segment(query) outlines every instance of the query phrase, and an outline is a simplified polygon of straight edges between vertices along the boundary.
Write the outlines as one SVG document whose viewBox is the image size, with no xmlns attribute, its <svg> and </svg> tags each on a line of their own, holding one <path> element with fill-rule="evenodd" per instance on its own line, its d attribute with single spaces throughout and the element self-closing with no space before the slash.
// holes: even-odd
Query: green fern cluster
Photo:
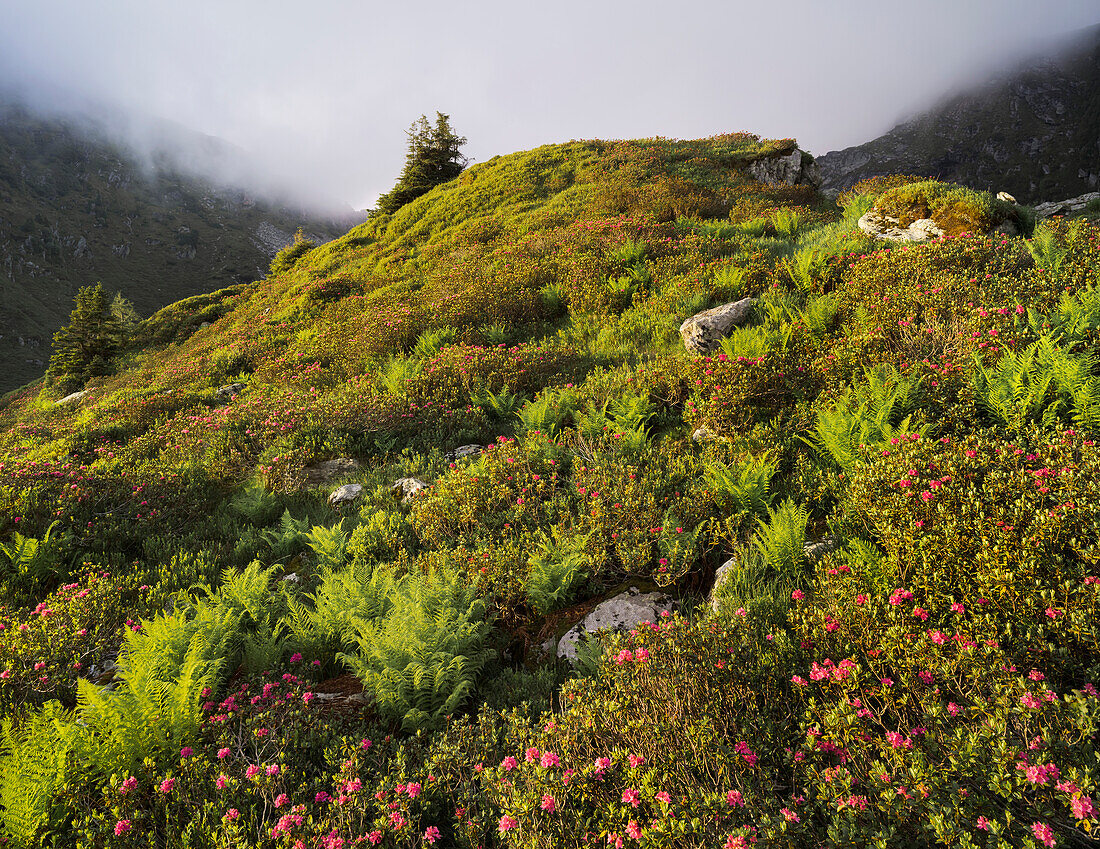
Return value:
<svg viewBox="0 0 1100 849">
<path fill-rule="evenodd" d="M 0 836 L 10 845 L 27 848 L 41 845 L 39 838 L 48 821 L 55 794 L 64 783 L 69 770 L 70 747 L 60 730 L 67 726 L 67 714 L 57 702 L 50 702 L 39 711 L 32 713 L 20 724 L 10 717 L 4 718 L 0 735 Z"/>
<path fill-rule="evenodd" d="M 917 426 L 912 422 L 910 413 L 916 408 L 920 381 L 904 378 L 892 365 L 881 365 L 865 372 L 865 383 L 852 385 L 832 408 L 818 411 L 814 429 L 806 441 L 823 455 L 829 457 L 843 470 L 849 470 L 859 457 L 861 448 L 879 446 L 898 434 L 914 432 L 924 433 L 928 427 L 924 425 Z"/>
<path fill-rule="evenodd" d="M 385 616 L 356 621 L 357 651 L 337 655 L 361 680 L 365 691 L 372 695 L 379 713 L 410 731 L 439 728 L 469 701 L 483 667 L 496 655 L 490 646 L 491 628 L 485 601 L 478 596 L 476 588 L 462 574 L 441 570 L 426 576 L 410 574 L 403 579 L 392 595 L 392 606 Z"/>
<path fill-rule="evenodd" d="M 590 574 L 590 557 L 587 552 L 587 543 L 593 532 L 585 535 L 571 534 L 558 525 L 551 529 L 551 535 L 541 534 L 537 550 L 528 559 L 530 569 L 525 584 L 526 594 L 533 609 L 541 616 L 569 604 L 578 589 Z"/>
<path fill-rule="evenodd" d="M 516 412 L 524 429 L 529 432 L 534 431 L 551 434 L 560 430 L 577 409 L 577 395 L 570 389 L 550 389 L 545 390 L 535 399 L 527 402 Z"/>
</svg>

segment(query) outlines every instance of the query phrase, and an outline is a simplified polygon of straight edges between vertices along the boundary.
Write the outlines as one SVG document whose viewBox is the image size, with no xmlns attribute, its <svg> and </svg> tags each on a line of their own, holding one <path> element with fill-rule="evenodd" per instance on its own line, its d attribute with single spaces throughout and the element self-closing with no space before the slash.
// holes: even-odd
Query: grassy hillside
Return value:
<svg viewBox="0 0 1100 849">
<path fill-rule="evenodd" d="M 0 406 L 0 700 L 5 718 L 0 764 L 0 823 L 11 844 L 103 846 L 621 846 L 874 845 L 890 847 L 1088 845 L 1097 822 L 1100 472 L 1099 229 L 1089 220 L 1045 224 L 1027 237 L 964 235 L 913 247 L 870 244 L 854 224 L 891 183 L 862 184 L 833 205 L 805 187 L 768 187 L 743 176 L 745 165 L 795 146 L 739 133 L 696 141 L 571 142 L 497 158 L 318 249 L 285 251 L 268 279 L 187 299 L 157 312 L 82 399 L 64 404 L 30 387 Z M 602 600 L 629 586 L 668 593 L 676 611 L 654 624 L 584 642 L 575 668 L 554 658 L 553 641 Z M 757 298 L 753 319 L 708 356 L 686 353 L 677 329 L 686 316 L 748 295 Z M 359 462 L 321 485 L 315 464 L 336 458 Z M 326 497 L 345 482 L 363 487 L 355 502 L 332 508 Z M 390 486 L 410 476 L 428 487 L 403 503 Z M 469 442 L 489 447 L 468 457 L 448 453 Z"/>
<path fill-rule="evenodd" d="M 111 292 L 122 292 L 143 316 L 187 296 L 263 277 L 273 253 L 289 241 L 299 225 L 327 240 L 347 228 L 249 197 L 244 191 L 221 189 L 181 173 L 162 157 L 155 167 L 142 165 L 134 155 L 74 122 L 38 117 L 17 106 L 0 101 L 0 360 L 5 366 L 0 378 L 0 395 L 41 376 L 48 361 L 52 336 L 69 314 L 78 287 L 101 281 Z"/>
</svg>

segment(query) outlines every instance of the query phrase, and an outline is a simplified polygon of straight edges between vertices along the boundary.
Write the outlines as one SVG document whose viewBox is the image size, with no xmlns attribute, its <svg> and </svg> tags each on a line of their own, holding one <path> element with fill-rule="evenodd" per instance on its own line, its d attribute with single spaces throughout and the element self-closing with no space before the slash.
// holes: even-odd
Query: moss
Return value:
<svg viewBox="0 0 1100 849">
<path fill-rule="evenodd" d="M 972 190 L 961 186 L 933 181 L 921 181 L 890 188 L 881 195 L 875 205 L 877 211 L 898 219 L 901 227 L 907 227 L 915 221 L 930 217 L 951 237 L 967 233 L 986 232 L 1009 220 L 1019 224 L 1019 217 L 1014 204 L 998 200 L 990 192 Z"/>
</svg>

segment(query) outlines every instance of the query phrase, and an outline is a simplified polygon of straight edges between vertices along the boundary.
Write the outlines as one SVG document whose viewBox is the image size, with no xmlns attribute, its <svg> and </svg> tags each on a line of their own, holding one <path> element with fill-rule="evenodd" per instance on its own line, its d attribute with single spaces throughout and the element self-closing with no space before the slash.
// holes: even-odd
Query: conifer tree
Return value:
<svg viewBox="0 0 1100 849">
<path fill-rule="evenodd" d="M 424 114 L 406 130 L 409 140 L 406 163 L 395 187 L 389 192 L 379 198 L 377 212 L 390 214 L 440 184 L 455 178 L 461 173 L 468 160 L 460 151 L 461 146 L 467 143 L 467 138 L 455 135 L 449 123 L 449 116 L 437 111 L 434 127 Z"/>
<path fill-rule="evenodd" d="M 110 358 L 118 349 L 122 341 L 120 323 L 100 282 L 93 286 L 82 287 L 77 294 L 69 322 L 54 335 L 52 356 L 46 374 L 65 386 L 84 383 L 91 378 L 106 373 Z"/>
</svg>

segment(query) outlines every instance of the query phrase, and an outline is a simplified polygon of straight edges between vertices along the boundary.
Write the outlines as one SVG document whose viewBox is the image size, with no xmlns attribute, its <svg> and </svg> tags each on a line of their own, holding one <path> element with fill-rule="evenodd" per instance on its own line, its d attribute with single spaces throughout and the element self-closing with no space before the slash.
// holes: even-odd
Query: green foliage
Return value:
<svg viewBox="0 0 1100 849">
<path fill-rule="evenodd" d="M 909 414 L 916 408 L 920 382 L 906 379 L 893 367 L 883 365 L 864 373 L 866 383 L 854 384 L 845 391 L 833 408 L 820 410 L 817 414 L 814 429 L 806 441 L 830 459 L 843 470 L 849 470 L 857 460 L 862 449 L 880 447 L 898 436 L 914 432 L 923 433 L 927 431 L 927 425 L 914 425 Z"/>
<path fill-rule="evenodd" d="M 586 548 L 591 533 L 584 535 L 572 534 L 559 527 L 553 527 L 550 535 L 542 534 L 537 549 L 528 560 L 530 568 L 525 585 L 527 597 L 533 609 L 540 615 L 545 615 L 570 603 L 581 584 L 590 576 L 590 560 Z"/>
<path fill-rule="evenodd" d="M 37 594 L 41 590 L 55 583 L 60 571 L 60 562 L 62 549 L 60 540 L 51 536 L 59 524 L 55 521 L 49 525 L 41 538 L 25 537 L 17 531 L 13 532 L 11 542 L 0 544 L 0 573 L 5 595 L 10 599 L 19 599 Z"/>
<path fill-rule="evenodd" d="M 1053 274 L 1058 274 L 1068 255 L 1066 245 L 1058 238 L 1053 229 L 1048 226 L 1037 226 L 1034 231 L 1031 238 L 1024 243 L 1037 268 L 1048 271 Z"/>
<path fill-rule="evenodd" d="M 772 219 L 772 225 L 777 235 L 782 238 L 789 239 L 794 238 L 803 222 L 797 211 L 786 207 L 776 210 Z"/>
<path fill-rule="evenodd" d="M 419 337 L 412 351 L 412 357 L 421 360 L 430 359 L 437 355 L 442 348 L 454 342 L 456 335 L 455 330 L 450 327 L 441 327 L 434 330 L 425 330 Z"/>
<path fill-rule="evenodd" d="M 536 398 L 525 403 L 516 413 L 524 429 L 528 432 L 537 431 L 541 433 L 553 434 L 562 428 L 577 409 L 577 398 L 575 393 L 568 389 L 546 389 Z"/>
<path fill-rule="evenodd" d="M 423 114 L 406 132 L 409 139 L 405 166 L 394 188 L 379 198 L 377 210 L 381 213 L 392 214 L 406 204 L 426 193 L 436 186 L 454 179 L 461 173 L 467 162 L 460 149 L 468 139 L 456 135 L 451 128 L 448 115 L 437 111 L 434 127 Z"/>
<path fill-rule="evenodd" d="M 357 675 L 374 698 L 379 712 L 409 731 L 438 728 L 462 708 L 474 692 L 481 670 L 496 654 L 489 646 L 491 627 L 485 602 L 478 596 L 477 591 L 462 575 L 441 570 L 426 576 L 411 574 L 405 577 L 393 593 L 391 610 L 379 621 L 356 621 L 358 651 L 338 656 Z"/>
<path fill-rule="evenodd" d="M 733 468 L 723 463 L 709 460 L 705 462 L 704 473 L 707 486 L 721 510 L 728 513 L 764 514 L 769 508 L 773 497 L 771 482 L 778 468 L 770 457 L 766 456 L 751 458 Z"/>
<path fill-rule="evenodd" d="M 47 822 L 56 792 L 64 784 L 69 767 L 69 748 L 59 730 L 67 721 L 66 713 L 57 702 L 51 702 L 18 722 L 11 716 L 4 717 L 0 737 L 0 834 L 14 846 L 28 848 L 40 845 L 38 841 Z"/>
<path fill-rule="evenodd" d="M 306 238 L 304 233 L 300 227 L 295 233 L 294 241 L 277 252 L 271 262 L 268 274 L 272 277 L 288 272 L 293 269 L 300 259 L 317 247 L 316 243 Z"/>
<path fill-rule="evenodd" d="M 934 181 L 908 183 L 888 189 L 877 198 L 874 209 L 898 219 L 903 228 L 922 218 L 933 218 L 948 237 L 953 237 L 965 233 L 979 233 L 987 231 L 1007 220 L 1018 220 L 1015 204 L 996 199 L 992 193 L 972 190 L 962 186 Z"/>
<path fill-rule="evenodd" d="M 122 326 L 114 313 L 101 283 L 82 287 L 75 298 L 75 306 L 69 318 L 69 324 L 64 326 L 54 335 L 52 356 L 46 373 L 64 388 L 84 385 L 89 379 L 107 374 L 108 363 L 124 342 Z"/>
<path fill-rule="evenodd" d="M 358 633 L 376 620 L 384 618 L 392 608 L 395 586 L 392 573 L 381 567 L 374 567 L 357 561 L 339 570 L 325 569 L 319 586 L 315 593 L 307 594 L 308 605 L 296 600 L 290 600 L 287 624 L 297 641 L 315 657 L 354 647 Z"/>
<path fill-rule="evenodd" d="M 797 588 L 802 582 L 803 574 L 805 535 L 809 515 L 806 508 L 789 499 L 775 508 L 769 508 L 767 521 L 758 518 L 756 535 L 753 539 L 753 544 L 761 556 L 769 578 Z"/>
</svg>

